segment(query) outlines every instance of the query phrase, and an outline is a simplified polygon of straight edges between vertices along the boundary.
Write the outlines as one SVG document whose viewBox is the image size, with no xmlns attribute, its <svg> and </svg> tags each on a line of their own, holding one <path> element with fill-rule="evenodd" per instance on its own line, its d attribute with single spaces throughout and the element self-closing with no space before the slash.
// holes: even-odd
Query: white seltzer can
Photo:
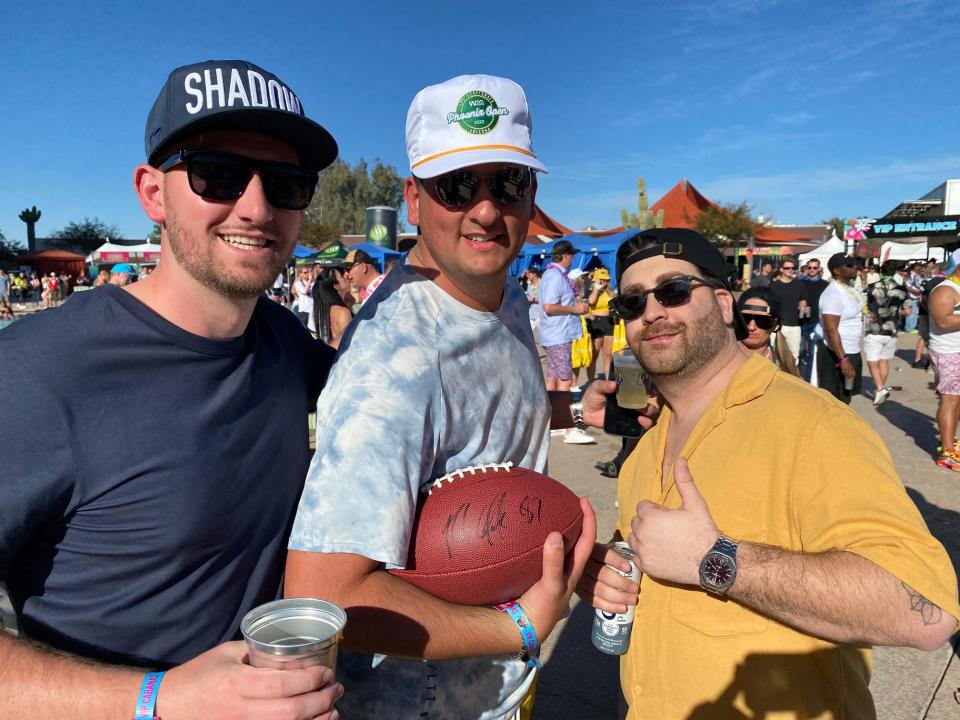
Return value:
<svg viewBox="0 0 960 720">
<path fill-rule="evenodd" d="M 635 605 L 627 605 L 627 611 L 623 613 L 610 613 L 596 608 L 593 621 L 592 634 L 593 645 L 599 650 L 608 654 L 619 655 L 625 654 L 629 646 L 630 636 L 635 613 Z M 630 569 L 627 573 L 612 567 L 615 572 L 635 582 L 639 582 L 641 574 L 636 562 L 635 554 L 626 542 L 611 543 L 608 547 L 623 558 L 630 562 Z"/>
</svg>

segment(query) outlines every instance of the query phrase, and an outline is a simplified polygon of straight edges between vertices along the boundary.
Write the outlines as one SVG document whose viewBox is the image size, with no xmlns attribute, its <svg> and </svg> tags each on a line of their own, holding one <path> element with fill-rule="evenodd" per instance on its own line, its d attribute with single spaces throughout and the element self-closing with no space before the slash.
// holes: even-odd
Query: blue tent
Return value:
<svg viewBox="0 0 960 720">
<path fill-rule="evenodd" d="M 577 251 L 570 268 L 591 269 L 603 264 L 611 273 L 611 285 L 616 288 L 616 280 L 614 276 L 616 252 L 622 242 L 639 232 L 639 229 L 630 229 L 616 234 L 600 238 L 593 238 L 574 233 L 540 245 L 527 244 L 523 249 L 511 266 L 509 272 L 511 276 L 518 277 L 529 268 L 534 267 L 543 270 L 551 261 L 551 255 L 555 243 L 560 240 L 565 240 L 571 243 Z"/>
<path fill-rule="evenodd" d="M 299 259 L 310 258 L 316 255 L 319 251 L 314 248 L 304 246 L 298 243 L 295 247 L 293 254 L 293 257 Z"/>
<path fill-rule="evenodd" d="M 403 257 L 404 253 L 367 242 L 364 242 L 351 247 L 350 250 L 362 250 L 368 254 L 372 259 L 378 263 L 379 270 L 383 272 L 386 259 L 391 258 L 399 259 Z"/>
</svg>

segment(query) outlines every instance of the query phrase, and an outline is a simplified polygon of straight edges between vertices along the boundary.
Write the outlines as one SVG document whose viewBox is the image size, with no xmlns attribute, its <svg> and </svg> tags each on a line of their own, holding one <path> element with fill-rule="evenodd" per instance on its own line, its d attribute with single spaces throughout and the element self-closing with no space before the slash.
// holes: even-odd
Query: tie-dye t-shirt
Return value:
<svg viewBox="0 0 960 720">
<path fill-rule="evenodd" d="M 289 545 L 295 551 L 356 553 L 394 567 L 404 567 L 420 489 L 433 479 L 471 465 L 507 462 L 545 472 L 548 447 L 549 405 L 528 316 L 528 304 L 518 284 L 507 281 L 501 309 L 492 313 L 470 309 L 406 266 L 394 267 L 345 333 L 335 367 L 318 403 L 317 450 L 311 463 Z M 336 675 L 347 691 L 337 706 L 344 718 L 492 720 L 518 704 L 531 681 L 530 669 L 503 655 L 430 662 L 341 652 Z"/>
</svg>

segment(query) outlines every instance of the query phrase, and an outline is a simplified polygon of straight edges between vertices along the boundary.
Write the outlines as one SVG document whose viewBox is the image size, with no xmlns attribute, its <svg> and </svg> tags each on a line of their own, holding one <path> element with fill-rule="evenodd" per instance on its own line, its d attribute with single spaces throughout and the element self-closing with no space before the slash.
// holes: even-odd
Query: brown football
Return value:
<svg viewBox="0 0 960 720">
<path fill-rule="evenodd" d="M 543 474 L 506 463 L 465 468 L 449 474 L 435 481 L 418 506 L 406 569 L 389 570 L 396 576 L 439 598 L 463 605 L 489 605 L 516 599 L 540 578 L 542 571 L 542 549 L 547 535 L 555 530 L 563 533 L 565 553 L 570 551 L 580 534 L 583 516 L 578 497 L 563 485 Z"/>
</svg>

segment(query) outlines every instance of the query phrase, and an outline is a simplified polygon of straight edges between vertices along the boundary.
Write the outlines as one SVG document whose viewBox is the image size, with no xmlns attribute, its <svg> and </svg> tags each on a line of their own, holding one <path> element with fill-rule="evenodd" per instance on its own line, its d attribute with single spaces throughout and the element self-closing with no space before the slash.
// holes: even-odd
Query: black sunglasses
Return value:
<svg viewBox="0 0 960 720">
<path fill-rule="evenodd" d="M 773 331 L 777 325 L 777 319 L 771 315 L 747 312 L 742 312 L 742 316 L 745 324 L 749 326 L 750 321 L 753 321 L 756 325 L 758 329 L 766 331 Z"/>
<path fill-rule="evenodd" d="M 318 179 L 318 173 L 309 171 L 299 166 L 287 163 L 263 161 L 220 151 L 182 150 L 170 157 L 158 166 L 159 171 L 166 172 L 181 163 L 185 163 L 191 191 L 207 200 L 226 201 L 239 199 L 245 191 L 255 170 L 259 173 L 266 198 L 273 207 L 284 210 L 303 210 L 310 204 Z"/>
<path fill-rule="evenodd" d="M 641 316 L 645 311 L 648 295 L 653 294 L 658 303 L 665 308 L 681 306 L 690 299 L 693 289 L 703 286 L 712 287 L 717 287 L 717 283 L 692 275 L 687 275 L 669 279 L 652 289 L 624 293 L 610 302 L 623 320 L 629 321 Z M 694 282 L 700 283 L 695 287 Z"/>
<path fill-rule="evenodd" d="M 421 180 L 436 199 L 448 209 L 457 209 L 467 206 L 474 200 L 482 182 L 486 182 L 489 192 L 497 203 L 507 205 L 515 203 L 528 195 L 533 183 L 533 170 L 527 167 L 505 166 L 498 169 L 488 176 L 481 175 L 468 168 L 458 169 L 433 178 Z"/>
</svg>

